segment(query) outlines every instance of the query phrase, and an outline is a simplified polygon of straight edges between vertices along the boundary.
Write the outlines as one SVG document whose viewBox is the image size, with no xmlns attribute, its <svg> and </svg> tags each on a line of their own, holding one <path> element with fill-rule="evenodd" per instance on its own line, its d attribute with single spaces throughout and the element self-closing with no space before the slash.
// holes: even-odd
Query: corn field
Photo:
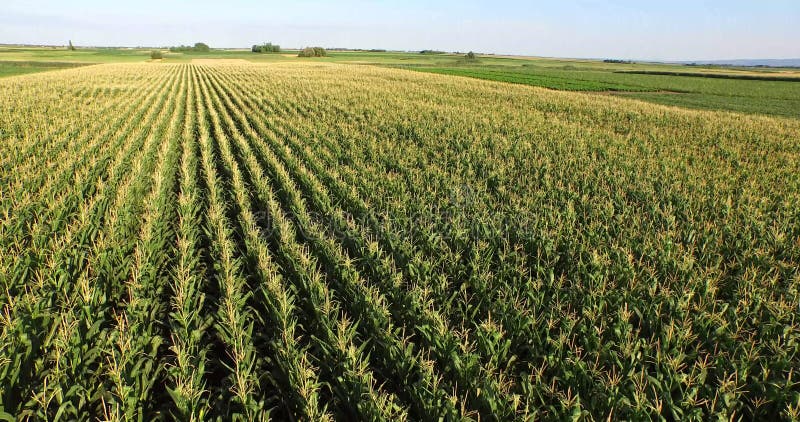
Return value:
<svg viewBox="0 0 800 422">
<path fill-rule="evenodd" d="M 800 418 L 800 120 L 668 108 L 629 100 L 377 67 L 318 63 L 173 65 L 156 63 L 102 65 L 6 78 L 0 88 L 0 420 L 482 420 L 735 420 Z"/>
</svg>

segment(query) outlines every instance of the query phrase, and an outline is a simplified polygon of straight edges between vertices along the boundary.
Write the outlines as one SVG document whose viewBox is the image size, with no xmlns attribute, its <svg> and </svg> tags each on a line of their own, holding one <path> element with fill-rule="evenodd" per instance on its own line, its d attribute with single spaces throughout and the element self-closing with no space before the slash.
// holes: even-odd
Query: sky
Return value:
<svg viewBox="0 0 800 422">
<path fill-rule="evenodd" d="M 214 47 L 248 47 L 256 43 L 273 42 L 285 47 L 317 46 L 372 49 L 465 51 L 555 57 L 673 60 L 800 58 L 800 0 L 622 0 L 502 1 L 448 0 L 436 1 L 406 0 L 282 1 L 260 0 L 139 0 L 132 2 L 105 0 L 0 0 L 0 43 L 64 45 L 71 39 L 76 46 L 166 46 L 204 42 Z"/>
</svg>

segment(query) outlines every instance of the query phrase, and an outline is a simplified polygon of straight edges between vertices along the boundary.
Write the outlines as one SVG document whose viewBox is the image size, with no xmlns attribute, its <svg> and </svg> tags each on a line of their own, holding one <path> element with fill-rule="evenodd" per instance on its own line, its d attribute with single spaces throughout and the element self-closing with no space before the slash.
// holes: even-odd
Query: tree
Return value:
<svg viewBox="0 0 800 422">
<path fill-rule="evenodd" d="M 76 49 L 73 44 L 71 40 L 69 40 L 68 49 L 71 51 L 75 51 Z"/>
<path fill-rule="evenodd" d="M 169 51 L 176 52 L 209 52 L 210 48 L 207 44 L 200 42 L 194 44 L 194 46 L 187 46 L 183 45 L 176 47 L 170 47 Z"/>
<path fill-rule="evenodd" d="M 280 45 L 274 44 L 270 43 L 272 42 L 268 42 L 262 45 L 252 45 L 251 51 L 255 53 L 276 53 L 281 51 Z"/>
<path fill-rule="evenodd" d="M 465 57 L 468 60 L 475 60 L 476 58 L 476 54 L 475 56 L 474 52 L 471 51 L 467 53 Z"/>
<path fill-rule="evenodd" d="M 154 60 L 158 60 L 163 59 L 163 55 L 161 51 L 159 50 L 152 50 L 150 54 L 151 59 Z"/>
</svg>

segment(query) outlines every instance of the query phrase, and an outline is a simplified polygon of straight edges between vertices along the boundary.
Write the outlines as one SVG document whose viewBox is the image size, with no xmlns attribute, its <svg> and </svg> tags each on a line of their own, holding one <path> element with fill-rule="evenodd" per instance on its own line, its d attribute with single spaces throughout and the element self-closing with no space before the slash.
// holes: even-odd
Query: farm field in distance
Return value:
<svg viewBox="0 0 800 422">
<path fill-rule="evenodd" d="M 618 71 L 681 72 L 687 67 L 492 57 L 465 64 L 460 56 L 337 52 L 320 60 L 238 51 L 203 54 L 166 53 L 164 60 L 146 62 L 150 50 L 53 52 L 47 49 L 0 48 L 0 75 L 5 62 L 79 63 L 92 65 L 0 78 L 0 369 L 0 419 L 283 420 L 797 420 L 800 416 L 800 141 L 799 82 L 622 73 Z M 756 71 L 691 68 L 697 73 L 762 75 Z"/>
<path fill-rule="evenodd" d="M 519 67 L 476 65 L 439 67 L 416 66 L 408 68 L 420 71 L 531 85 L 560 90 L 595 92 L 604 92 L 655 103 L 701 109 L 722 110 L 800 118 L 800 79 L 793 77 L 741 75 L 731 74 L 710 76 L 701 72 L 687 73 L 663 74 L 641 71 L 636 72 L 599 70 L 569 66 L 562 68 L 546 68 L 523 64 Z M 761 80 L 752 78 L 766 78 Z"/>
<path fill-rule="evenodd" d="M 11 76 L 61 69 L 65 69 L 82 66 L 84 64 L 69 62 L 52 62 L 30 61 L 0 61 L 0 77 Z"/>
<path fill-rule="evenodd" d="M 800 118 L 800 70 L 796 68 L 750 68 L 719 66 L 686 66 L 674 64 L 642 63 L 607 63 L 589 60 L 480 55 L 474 60 L 465 60 L 462 54 L 425 54 L 402 52 L 332 51 L 328 57 L 307 59 L 297 58 L 297 50 L 288 50 L 272 54 L 254 54 L 245 50 L 215 50 L 206 53 L 190 52 L 170 52 L 165 50 L 163 62 L 190 63 L 194 60 L 243 60 L 257 63 L 311 61 L 399 67 L 404 69 L 536 86 L 558 90 L 593 92 L 625 97 L 658 104 L 705 110 L 717 110 Z M 14 61 L 41 62 L 47 61 L 91 63 L 141 62 L 149 59 L 150 49 L 83 48 L 73 51 L 51 48 L 0 47 L 0 77 L 3 76 L 3 68 Z"/>
</svg>

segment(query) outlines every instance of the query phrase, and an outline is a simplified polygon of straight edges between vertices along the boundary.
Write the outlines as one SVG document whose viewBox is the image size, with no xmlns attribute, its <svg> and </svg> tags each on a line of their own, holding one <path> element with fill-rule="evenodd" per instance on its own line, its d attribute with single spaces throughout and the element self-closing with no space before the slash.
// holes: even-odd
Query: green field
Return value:
<svg viewBox="0 0 800 422">
<path fill-rule="evenodd" d="M 644 71 L 637 73 L 624 73 L 605 69 L 601 70 L 571 65 L 560 68 L 538 66 L 534 64 L 523 64 L 518 66 L 467 65 L 446 67 L 408 66 L 409 69 L 420 71 L 539 86 L 558 90 L 628 92 L 637 94 L 624 94 L 629 98 L 634 98 L 656 103 L 702 109 L 755 113 L 800 118 L 800 79 L 788 76 L 782 80 L 755 80 L 758 76 L 715 75 L 711 77 L 697 73 L 669 74 L 655 74 Z"/>
<path fill-rule="evenodd" d="M 472 65 L 453 55 L 334 52 L 323 60 L 236 51 L 167 55 L 163 61 L 149 61 L 149 51 L 6 49 L 4 61 L 56 61 L 95 65 L 0 78 L 0 376 L 0 420 L 272 420 L 289 421 L 786 420 L 800 420 L 800 119 L 769 111 L 773 100 L 792 102 L 792 82 L 615 73 L 658 66 L 493 57 Z M 668 108 L 652 102 L 695 95 L 698 103 Z M 741 96 L 756 105 L 746 113 L 729 113 Z M 756 71 L 708 68 L 691 71 L 750 75 Z M 697 92 L 665 95 L 663 85 Z M 489 79 L 508 74 L 514 83 Z"/>
<path fill-rule="evenodd" d="M 578 79 L 563 72 L 555 71 L 521 71 L 504 66 L 493 67 L 472 65 L 474 66 L 430 67 L 423 66 L 403 67 L 424 72 L 467 77 L 543 87 L 557 90 L 594 92 L 609 91 L 623 91 L 634 92 L 655 90 L 650 88 L 615 82 L 596 80 Z"/>
<path fill-rule="evenodd" d="M 84 65 L 80 63 L 64 62 L 25 61 L 0 61 L 0 77 L 11 76 L 55 70 L 72 68 Z"/>
</svg>

